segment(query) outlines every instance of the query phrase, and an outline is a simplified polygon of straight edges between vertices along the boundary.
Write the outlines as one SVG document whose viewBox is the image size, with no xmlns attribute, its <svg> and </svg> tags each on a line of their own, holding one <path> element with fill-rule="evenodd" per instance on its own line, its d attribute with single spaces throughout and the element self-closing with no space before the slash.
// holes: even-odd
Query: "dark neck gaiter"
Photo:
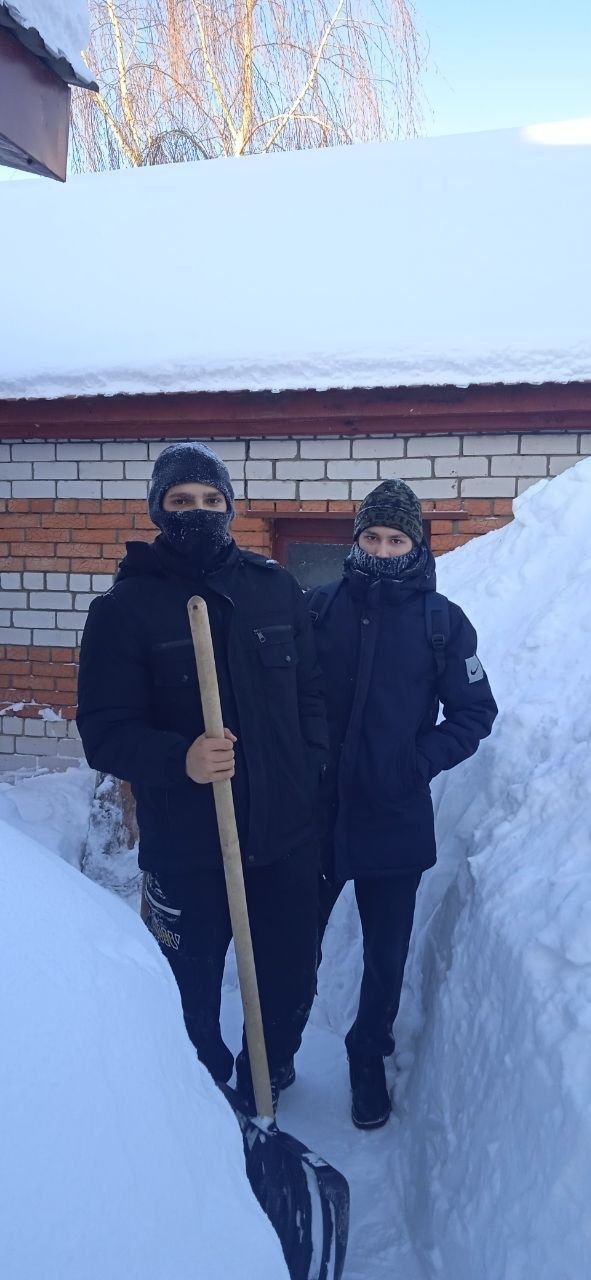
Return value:
<svg viewBox="0 0 591 1280">
<path fill-rule="evenodd" d="M 382 558 L 374 556 L 362 550 L 356 541 L 345 563 L 354 569 L 373 578 L 382 578 L 392 581 L 401 581 L 418 575 L 423 572 L 427 564 L 429 552 L 425 542 L 418 547 L 413 547 L 411 551 L 404 555 L 388 558 Z"/>
<path fill-rule="evenodd" d="M 232 544 L 232 539 L 229 530 L 232 515 L 230 511 L 218 512 L 205 510 L 177 511 L 169 511 L 161 510 L 158 514 L 158 522 L 164 541 L 187 563 L 187 567 L 198 573 L 208 572 L 218 562 L 224 549 Z"/>
</svg>

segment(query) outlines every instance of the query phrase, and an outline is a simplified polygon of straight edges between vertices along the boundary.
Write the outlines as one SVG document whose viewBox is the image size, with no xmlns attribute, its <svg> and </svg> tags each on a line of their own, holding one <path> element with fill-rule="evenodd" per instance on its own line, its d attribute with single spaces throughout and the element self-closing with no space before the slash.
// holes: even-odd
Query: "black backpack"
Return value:
<svg viewBox="0 0 591 1280">
<path fill-rule="evenodd" d="M 424 597 L 426 634 L 433 651 L 437 675 L 442 677 L 446 666 L 446 648 L 450 633 L 449 602 L 445 596 L 433 590 L 426 593 Z M 312 588 L 306 595 L 311 618 L 315 628 L 321 625 L 343 581 L 341 579 L 325 587 Z"/>
</svg>

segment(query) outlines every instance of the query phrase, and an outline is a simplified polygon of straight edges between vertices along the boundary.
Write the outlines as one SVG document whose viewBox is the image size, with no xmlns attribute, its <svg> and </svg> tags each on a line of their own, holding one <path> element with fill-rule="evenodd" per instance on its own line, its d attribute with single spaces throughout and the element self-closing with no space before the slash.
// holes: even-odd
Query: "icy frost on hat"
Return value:
<svg viewBox="0 0 591 1280">
<path fill-rule="evenodd" d="M 421 545 L 423 538 L 423 530 L 421 506 L 419 499 L 408 485 L 400 479 L 384 481 L 366 496 L 357 513 L 354 524 L 354 536 L 356 541 L 364 530 L 373 526 L 381 526 L 399 529 L 409 537 L 416 546 Z"/>
<path fill-rule="evenodd" d="M 222 460 L 206 445 L 200 442 L 181 442 L 170 445 L 162 451 L 155 463 L 150 484 L 148 503 L 149 516 L 157 526 L 164 496 L 171 487 L 184 483 L 197 482 L 208 485 L 218 490 L 226 499 L 228 510 L 234 517 L 234 494 L 228 469 Z"/>
</svg>

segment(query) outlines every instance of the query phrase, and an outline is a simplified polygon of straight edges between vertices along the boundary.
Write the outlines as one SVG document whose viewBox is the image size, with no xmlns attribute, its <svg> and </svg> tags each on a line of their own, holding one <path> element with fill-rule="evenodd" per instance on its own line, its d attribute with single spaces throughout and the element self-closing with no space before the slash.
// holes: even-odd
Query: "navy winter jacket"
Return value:
<svg viewBox="0 0 591 1280">
<path fill-rule="evenodd" d="M 130 782 L 136 799 L 140 836 L 139 865 L 146 870 L 184 872 L 221 866 L 212 786 L 196 784 L 185 775 L 187 748 L 205 730 L 186 604 L 193 594 L 203 595 L 208 604 L 225 724 L 238 738 L 233 789 L 243 856 L 247 865 L 267 864 L 305 847 L 316 845 L 315 808 L 318 778 L 326 757 L 327 736 L 321 677 L 309 615 L 296 579 L 276 564 L 233 546 L 218 571 L 193 579 L 184 576 L 185 566 L 157 537 L 155 544 L 131 543 L 114 588 L 91 604 L 81 649 L 77 722 L 88 762 L 93 767 Z"/>
<path fill-rule="evenodd" d="M 374 579 L 347 566 L 341 585 L 323 613 L 321 592 L 333 593 L 336 583 L 312 592 L 308 601 L 313 617 L 319 602 L 316 631 L 317 649 L 324 676 L 330 740 L 330 762 L 321 789 L 321 819 L 324 868 L 329 878 L 338 880 L 428 869 L 436 860 L 433 808 L 428 784 L 440 771 L 450 769 L 474 753 L 480 740 L 488 735 L 498 711 L 486 675 L 476 656 L 477 634 L 459 606 L 449 603 L 450 627 L 443 674 L 438 677 L 434 653 L 425 622 L 425 592 L 435 590 L 435 563 L 431 555 L 424 575 L 404 581 Z M 442 722 L 436 724 L 440 705 L 444 708 Z"/>
</svg>

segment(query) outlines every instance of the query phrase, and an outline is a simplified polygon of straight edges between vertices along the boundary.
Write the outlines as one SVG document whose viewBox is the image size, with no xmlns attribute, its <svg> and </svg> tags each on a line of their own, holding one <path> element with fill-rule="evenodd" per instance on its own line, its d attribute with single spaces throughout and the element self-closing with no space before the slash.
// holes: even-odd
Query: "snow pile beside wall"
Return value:
<svg viewBox="0 0 591 1280">
<path fill-rule="evenodd" d="M 427 1011 L 404 1105 L 412 1119 L 404 1130 L 402 1193 L 405 1197 L 411 1238 L 420 1245 L 428 1276 L 454 1276 L 454 1280 L 583 1280 L 591 1253 L 591 1221 L 586 1190 L 591 1183 L 591 886 L 590 882 L 591 616 L 591 460 L 528 491 L 517 501 L 515 523 L 448 555 L 440 562 L 439 587 L 465 607 L 479 629 L 481 655 L 501 710 L 492 737 L 474 758 L 435 785 L 440 862 L 421 892 L 401 1022 L 410 1031 L 421 994 Z"/>
<path fill-rule="evenodd" d="M 109 1278 L 242 1280 L 246 1272 L 260 1280 L 288 1280 L 279 1242 L 251 1192 L 245 1176 L 241 1136 L 234 1116 L 197 1058 L 185 1032 L 176 984 L 152 937 L 128 907 L 0 819 L 0 893 L 4 908 L 0 945 L 2 974 L 0 1021 L 6 1035 L 0 1070 L 1 1149 L 0 1154 L 0 1233 L 4 1274 L 12 1280 L 41 1276 L 71 1280 L 105 1280 Z"/>
</svg>

